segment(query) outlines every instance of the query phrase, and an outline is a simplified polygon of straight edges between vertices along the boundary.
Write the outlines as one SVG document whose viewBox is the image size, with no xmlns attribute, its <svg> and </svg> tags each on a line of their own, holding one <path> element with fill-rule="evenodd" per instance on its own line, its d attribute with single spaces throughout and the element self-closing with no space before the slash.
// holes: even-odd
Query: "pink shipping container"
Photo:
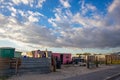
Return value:
<svg viewBox="0 0 120 80">
<path fill-rule="evenodd" d="M 52 56 L 55 57 L 56 57 L 61 60 L 61 63 L 64 64 L 70 63 L 72 61 L 71 54 L 69 53 L 52 53 Z"/>
</svg>

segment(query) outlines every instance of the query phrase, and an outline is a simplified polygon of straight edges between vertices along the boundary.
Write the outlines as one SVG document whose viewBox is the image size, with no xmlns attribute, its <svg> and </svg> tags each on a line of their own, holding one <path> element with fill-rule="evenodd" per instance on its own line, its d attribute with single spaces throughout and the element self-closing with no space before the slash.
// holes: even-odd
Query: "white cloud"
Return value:
<svg viewBox="0 0 120 80">
<path fill-rule="evenodd" d="M 55 19 L 52 18 L 48 19 L 48 22 L 52 24 L 52 26 L 56 27 L 57 25 L 54 21 L 54 20 Z"/>
<path fill-rule="evenodd" d="M 21 15 L 21 18 L 23 18 L 25 24 L 27 22 L 28 23 L 29 22 L 30 23 L 39 22 L 39 21 L 41 17 L 46 17 L 44 15 L 38 12 L 28 11 L 30 10 L 27 11 L 17 10 L 17 13 L 15 13 Z"/>
<path fill-rule="evenodd" d="M 0 3 L 4 2 L 4 0 L 0 0 Z"/>
<path fill-rule="evenodd" d="M 52 25 L 56 27 L 58 25 L 54 22 L 58 22 L 62 20 L 61 19 L 59 15 L 57 14 L 55 14 L 55 19 L 52 18 L 48 19 L 48 22 L 52 24 Z"/>
<path fill-rule="evenodd" d="M 113 12 L 113 10 L 114 10 L 119 7 L 118 6 L 120 3 L 120 1 L 118 0 L 114 0 L 112 4 L 108 7 L 108 12 Z"/>
<path fill-rule="evenodd" d="M 56 21 L 61 21 L 61 19 L 59 15 L 57 13 L 56 15 L 55 13 Z"/>
<path fill-rule="evenodd" d="M 29 22 L 38 22 L 39 21 L 38 18 L 31 16 L 28 17 Z"/>
<path fill-rule="evenodd" d="M 42 7 L 43 3 L 47 0 L 38 0 L 38 3 L 36 7 L 39 7 L 37 8 Z"/>
<path fill-rule="evenodd" d="M 8 8 L 11 12 L 11 16 L 16 17 L 17 11 L 14 7 L 8 7 Z"/>
<path fill-rule="evenodd" d="M 33 22 L 38 22 L 40 19 L 40 17 L 44 17 L 44 15 L 38 12 L 34 12 L 29 10 L 28 11 L 24 11 L 19 9 L 17 9 L 12 6 L 10 7 L 11 6 L 6 6 L 7 9 L 6 10 L 8 9 L 10 11 L 11 15 L 12 16 L 16 18 L 21 17 L 22 20 L 19 22 L 24 22 L 24 23 L 28 22 L 26 23 L 30 22 L 35 23 Z M 4 7 L 4 9 L 5 9 L 5 8 Z"/>
<path fill-rule="evenodd" d="M 102 27 L 103 25 L 103 20 L 102 22 L 103 18 L 103 17 L 97 14 L 95 14 L 92 16 L 91 17 L 91 18 L 81 15 L 83 14 L 77 13 L 72 17 L 72 20 L 70 20 L 74 23 L 72 24 L 77 23 L 83 26 L 84 27 L 92 27 L 90 28 L 95 27 Z"/>
<path fill-rule="evenodd" d="M 1 14 L 0 15 L 0 19 L 1 21 L 5 19 L 5 16 Z"/>
<path fill-rule="evenodd" d="M 96 10 L 96 7 L 90 4 L 86 4 L 86 7 L 91 10 L 94 11 Z"/>
<path fill-rule="evenodd" d="M 73 20 L 71 21 L 76 22 L 84 26 L 84 27 L 88 25 L 87 24 L 86 22 L 87 22 L 85 18 L 83 18 L 78 12 L 77 14 L 73 16 Z"/>
<path fill-rule="evenodd" d="M 0 34 L 2 34 L 6 32 L 2 29 L 0 29 Z"/>
<path fill-rule="evenodd" d="M 115 47 L 120 46 L 120 36 L 119 38 L 120 32 L 120 26 L 119 28 L 120 22 L 120 18 L 119 12 L 120 14 L 120 10 L 119 6 L 120 4 L 117 0 L 117 4 L 116 5 L 116 0 L 110 5 L 108 9 L 108 13 L 105 14 L 107 15 L 101 15 L 97 13 L 97 8 L 94 6 L 90 4 L 86 4 L 84 3 L 82 4 L 82 8 L 83 12 L 77 12 L 73 14 L 69 9 L 70 5 L 67 0 L 61 0 L 62 5 L 67 9 L 62 8 L 64 7 L 55 8 L 54 12 L 54 16 L 48 19 L 48 22 L 52 24 L 53 26 L 53 30 L 47 27 L 36 24 L 35 23 L 35 22 L 39 22 L 44 15 L 38 12 L 28 11 L 19 10 L 14 8 L 13 6 L 11 7 L 8 6 L 12 16 L 5 16 L 2 14 L 0 14 L 0 38 L 5 39 L 5 38 L 17 41 L 22 43 L 26 45 L 27 46 L 35 47 L 35 45 L 45 46 L 60 47 L 70 47 L 68 46 L 75 47 L 85 47 L 89 48 L 100 47 Z M 23 0 L 18 0 L 20 1 L 15 0 L 17 1 L 13 3 L 17 5 L 18 5 L 21 3 L 26 5 L 30 5 L 31 4 L 31 7 L 35 7 L 35 5 L 32 5 L 35 2 L 23 2 Z M 89 16 L 91 17 L 86 16 L 86 14 L 88 11 L 92 11 L 92 15 Z M 42 1 L 41 0 L 38 7 L 42 7 L 43 2 L 45 2 L 45 0 Z M 17 15 L 19 15 L 20 16 L 22 20 L 17 20 Z"/>
<path fill-rule="evenodd" d="M 27 14 L 25 14 L 26 19 L 28 19 L 28 22 L 38 22 L 41 16 L 45 16 L 44 15 L 38 12 L 27 11 Z M 24 16 L 24 15 L 23 14 L 23 16 Z"/>
<path fill-rule="evenodd" d="M 91 4 L 86 3 L 84 2 L 86 1 L 82 0 L 78 3 L 81 5 L 81 10 L 80 8 L 82 15 L 84 15 L 88 12 L 90 11 L 94 12 L 98 10 L 97 9 L 96 6 L 95 6 Z"/>
<path fill-rule="evenodd" d="M 13 0 L 11 1 L 15 4 L 19 4 L 20 2 L 20 0 Z"/>
<path fill-rule="evenodd" d="M 120 1 L 118 0 L 114 0 L 113 2 L 108 8 L 107 20 L 105 21 L 107 21 L 106 25 L 112 25 L 110 24 L 116 25 L 116 24 L 120 25 L 120 17 L 119 19 L 120 15 Z"/>
<path fill-rule="evenodd" d="M 99 47 L 97 48 L 104 47 L 119 47 L 120 45 L 120 36 L 119 38 L 120 32 L 119 33 L 120 27 L 119 28 L 120 23 L 120 14 L 119 16 L 120 11 L 119 4 L 116 5 L 116 9 L 115 7 L 110 13 L 108 9 L 108 13 L 105 15 L 104 16 L 97 13 L 97 8 L 94 6 L 90 4 L 87 4 L 83 3 L 82 8 L 84 10 L 86 10 L 85 14 L 84 14 L 80 12 L 75 13 L 77 14 L 72 14 L 71 11 L 64 10 L 58 8 L 54 10 L 55 14 L 54 13 L 55 18 L 50 18 L 50 23 L 55 24 L 56 28 L 61 27 L 58 30 L 58 32 L 60 35 L 56 40 L 59 45 L 62 46 L 66 47 L 67 46 L 77 47 L 92 48 Z M 84 15 L 88 12 L 86 11 L 92 11 L 92 15 L 89 17 Z M 117 3 L 113 2 L 109 7 L 113 6 L 113 5 Z M 78 26 L 76 28 L 76 24 L 80 26 Z M 67 11 L 68 13 L 68 14 L 66 13 Z"/>
<path fill-rule="evenodd" d="M 0 25 L 0 30 L 2 34 L 0 34 L 0 38 L 5 39 L 6 39 L 6 38 L 11 40 L 18 41 L 25 44 L 27 43 L 29 44 L 38 45 L 38 44 L 42 46 L 56 46 L 55 41 L 56 38 L 53 36 L 51 31 L 47 28 L 43 27 L 39 25 L 35 25 L 31 23 L 30 23 L 26 25 L 27 24 L 22 24 L 18 22 L 15 18 L 11 17 L 9 17 L 3 16 L 1 13 L 0 18 L 0 23 L 1 27 Z"/>
<path fill-rule="evenodd" d="M 71 26 L 68 26 L 71 24 L 71 20 L 70 20 L 72 16 L 72 14 L 70 10 L 66 10 L 64 13 L 63 10 L 60 8 L 55 8 L 54 12 L 55 12 L 54 16 L 56 17 L 54 18 L 50 18 L 49 17 L 48 22 L 52 24 L 52 25 L 58 29 L 60 29 L 61 26 L 62 28 L 62 26 L 67 28 Z M 68 25 L 68 23 L 69 23 L 69 24 Z M 56 26 L 57 26 L 58 27 L 56 27 Z"/>
<path fill-rule="evenodd" d="M 60 0 L 60 3 L 65 7 L 63 8 L 67 8 L 71 7 L 71 6 L 68 1 L 70 0 Z"/>
<path fill-rule="evenodd" d="M 28 11 L 26 12 L 30 15 L 37 16 L 44 16 L 44 15 L 38 12 Z"/>
<path fill-rule="evenodd" d="M 31 10 L 18 9 L 13 6 L 15 5 L 9 5 L 11 4 L 15 3 L 14 4 L 16 3 L 16 5 L 20 5 L 18 4 L 22 3 L 27 5 L 32 4 L 38 3 L 37 2 L 42 0 L 38 0 L 33 2 L 32 0 L 13 0 L 13 3 L 11 2 L 10 1 L 1 3 L 2 6 L 5 6 L 1 9 L 5 11 L 2 12 L 6 13 L 9 12 L 10 13 L 12 17 L 14 17 L 18 19 L 20 16 L 20 20 L 19 21 L 23 23 L 29 23 L 33 22 L 31 23 L 38 22 L 39 21 L 41 17 L 46 17 L 44 15 L 39 12 L 35 11 L 37 12 L 29 11 Z M 41 5 L 42 5 L 42 2 L 41 1 Z M 44 2 L 46 1 L 44 0 L 43 1 Z M 34 6 L 36 6 L 35 4 Z"/>
<path fill-rule="evenodd" d="M 41 8 L 43 4 L 46 0 L 12 0 L 12 2 L 16 5 L 20 5 L 21 3 L 25 5 L 29 5 L 31 7 Z"/>
<path fill-rule="evenodd" d="M 13 7 L 11 7 L 10 10 L 14 12 L 15 13 L 16 13 L 16 9 Z"/>
<path fill-rule="evenodd" d="M 19 5 L 21 3 L 28 5 L 26 4 L 28 4 L 30 0 L 12 0 L 12 1 L 14 4 Z"/>
</svg>

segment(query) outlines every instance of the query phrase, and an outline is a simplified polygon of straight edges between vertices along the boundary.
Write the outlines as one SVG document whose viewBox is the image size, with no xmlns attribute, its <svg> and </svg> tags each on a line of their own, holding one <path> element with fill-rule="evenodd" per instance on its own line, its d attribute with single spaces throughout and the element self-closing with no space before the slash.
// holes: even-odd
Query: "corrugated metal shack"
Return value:
<svg viewBox="0 0 120 80">
<path fill-rule="evenodd" d="M 60 59 L 61 63 L 63 64 L 67 64 L 71 63 L 72 60 L 71 53 L 52 53 L 52 57 L 53 56 L 56 58 Z"/>
<path fill-rule="evenodd" d="M 47 73 L 51 72 L 50 66 L 51 68 L 51 62 L 50 58 L 21 58 L 21 62 L 22 60 L 21 64 L 20 68 L 19 66 L 18 73 L 22 74 L 21 73 L 23 74 L 24 73 Z"/>
<path fill-rule="evenodd" d="M 2 76 L 11 75 L 15 73 L 15 69 L 11 69 L 10 67 L 11 59 L 14 58 L 14 54 L 15 48 L 7 47 L 1 47 L 0 50 L 0 76 Z"/>
<path fill-rule="evenodd" d="M 36 52 L 40 52 L 38 53 L 34 53 L 32 54 L 36 56 L 29 57 L 27 56 L 28 57 L 23 57 L 20 55 L 21 53 L 18 54 L 17 52 L 17 55 L 13 55 L 15 54 L 15 48 L 10 48 L 6 47 L 8 48 L 0 48 L 0 76 L 7 76 L 12 75 L 17 73 L 17 74 L 32 73 L 47 73 L 51 72 L 51 53 L 53 52 L 49 51 L 40 51 L 40 50 Z M 37 55 L 44 55 L 40 57 L 40 56 Z"/>
<path fill-rule="evenodd" d="M 26 57 L 22 58 L 21 59 L 21 65 L 18 70 L 18 73 L 32 73 L 30 72 L 35 73 L 47 73 L 51 72 L 51 53 L 53 52 L 49 51 L 43 51 L 38 50 L 34 51 L 28 52 L 27 53 Z"/>
</svg>

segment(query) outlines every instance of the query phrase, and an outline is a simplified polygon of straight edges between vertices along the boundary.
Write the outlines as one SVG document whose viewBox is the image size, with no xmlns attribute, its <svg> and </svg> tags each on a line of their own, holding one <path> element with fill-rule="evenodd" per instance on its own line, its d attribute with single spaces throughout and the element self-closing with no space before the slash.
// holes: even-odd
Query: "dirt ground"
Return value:
<svg viewBox="0 0 120 80">
<path fill-rule="evenodd" d="M 102 65 L 98 67 L 100 68 L 88 69 L 85 67 L 83 67 L 75 65 L 65 65 L 61 67 L 63 68 L 62 69 L 58 69 L 56 72 L 52 72 L 47 74 L 30 74 L 32 73 L 28 74 L 30 73 L 22 75 L 17 75 L 13 76 L 7 80 L 58 80 L 67 78 L 75 76 L 84 74 L 93 72 L 106 69 L 113 68 L 116 66 L 110 66 Z"/>
</svg>

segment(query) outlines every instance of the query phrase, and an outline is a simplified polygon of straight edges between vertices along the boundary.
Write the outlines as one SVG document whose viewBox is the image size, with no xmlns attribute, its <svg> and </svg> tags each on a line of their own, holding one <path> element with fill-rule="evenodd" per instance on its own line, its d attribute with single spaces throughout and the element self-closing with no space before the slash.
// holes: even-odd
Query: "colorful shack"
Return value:
<svg viewBox="0 0 120 80">
<path fill-rule="evenodd" d="M 67 64 L 71 63 L 72 60 L 71 55 L 70 53 L 52 53 L 52 56 L 56 58 L 60 59 L 62 64 Z"/>
<path fill-rule="evenodd" d="M 50 57 L 51 57 L 51 55 L 52 51 L 49 51 L 45 50 L 47 51 L 34 50 L 35 51 L 26 52 L 26 57 L 37 58 Z"/>
</svg>

